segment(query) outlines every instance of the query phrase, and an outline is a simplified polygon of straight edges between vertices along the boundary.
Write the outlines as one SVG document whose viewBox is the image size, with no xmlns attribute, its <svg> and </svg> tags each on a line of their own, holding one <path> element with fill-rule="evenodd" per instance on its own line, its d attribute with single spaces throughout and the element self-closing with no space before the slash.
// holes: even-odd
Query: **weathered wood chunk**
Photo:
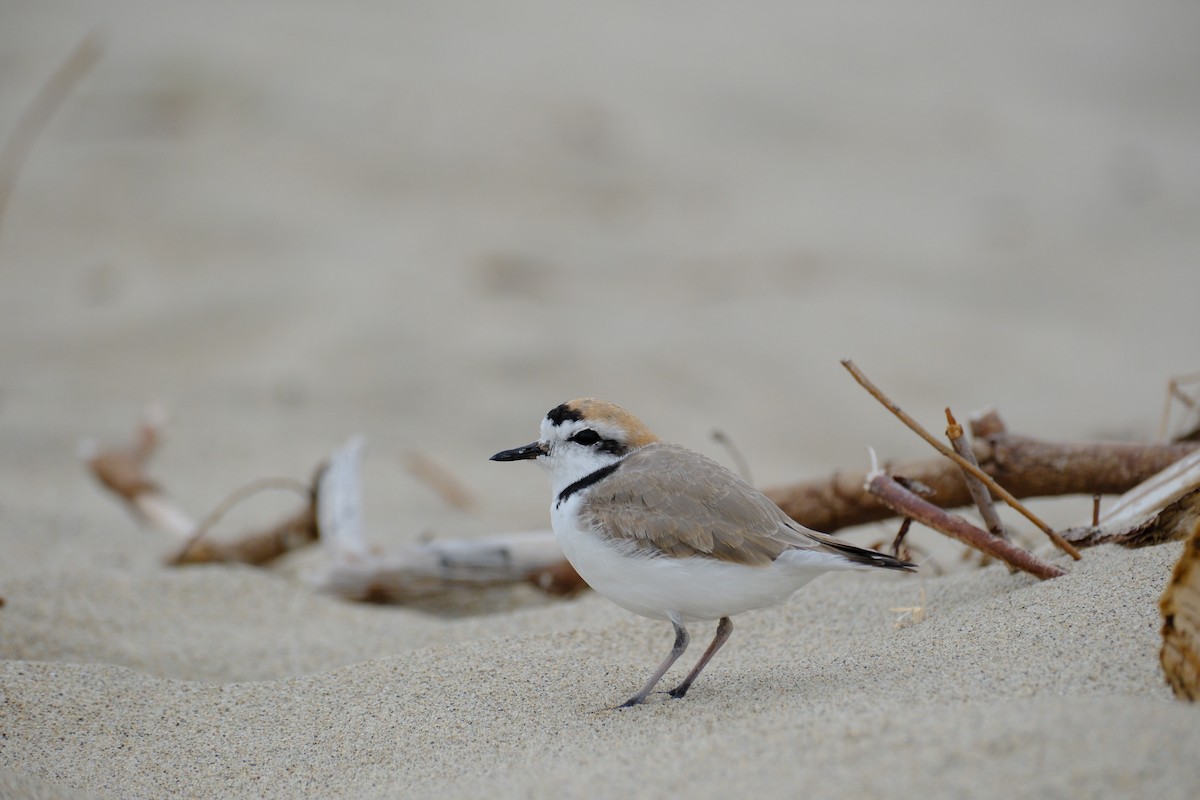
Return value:
<svg viewBox="0 0 1200 800">
<path fill-rule="evenodd" d="M 1164 618 L 1163 641 L 1160 657 L 1167 681 L 1179 699 L 1194 701 L 1200 698 L 1200 524 L 1196 524 L 1182 554 L 1174 569 L 1171 580 L 1159 604 Z"/>
</svg>

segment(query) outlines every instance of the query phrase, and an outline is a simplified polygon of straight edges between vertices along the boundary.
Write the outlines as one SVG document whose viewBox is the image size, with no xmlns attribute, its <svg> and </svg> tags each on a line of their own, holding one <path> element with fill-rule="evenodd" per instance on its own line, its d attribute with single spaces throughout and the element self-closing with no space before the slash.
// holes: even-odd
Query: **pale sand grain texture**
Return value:
<svg viewBox="0 0 1200 800">
<path fill-rule="evenodd" d="M 997 781 L 1022 796 L 1076 796 L 1133 789 L 1154 797 L 1188 797 L 1200 779 L 1196 709 L 1173 702 L 1155 664 L 1159 622 L 1155 605 L 1178 545 L 1137 552 L 1099 549 L 1067 577 L 1041 584 L 997 568 L 925 581 L 929 617 L 919 625 L 896 630 L 889 608 L 914 602 L 920 581 L 847 576 L 823 578 L 790 605 L 742 618 L 732 642 L 685 701 L 656 696 L 645 708 L 605 711 L 636 688 L 670 638 L 662 626 L 635 620 L 595 596 L 550 615 L 505 614 L 458 643 L 393 646 L 397 654 L 305 676 L 218 684 L 155 676 L 118 666 L 14 660 L 3 664 L 8 765 L 50 784 L 105 796 L 349 796 L 506 794 L 652 796 L 673 792 L 716 797 L 735 790 L 783 797 L 797 791 L 869 797 L 884 791 L 986 794 Z M 328 609 L 290 620 L 277 641 L 315 642 L 344 610 L 331 602 Z M 152 628 L 164 610 L 148 598 L 130 601 L 126 614 Z M 171 676 L 205 672 L 199 654 L 187 669 L 168 659 L 141 668 Z M 217 640 L 201 628 L 192 632 L 203 641 Z"/>
<path fill-rule="evenodd" d="M 304 581 L 321 556 L 308 552 L 270 571 L 224 567 L 170 570 L 160 564 L 174 544 L 141 529 L 87 479 L 74 454 L 81 437 L 125 438 L 144 403 L 161 399 L 174 414 L 154 470 L 186 508 L 200 515 L 240 483 L 270 474 L 302 477 L 352 433 L 368 437 L 366 518 L 380 545 L 545 527 L 549 490 L 537 469 L 487 462 L 490 453 L 530 441 L 545 410 L 571 397 L 598 395 L 628 406 L 661 435 L 729 461 L 708 435 L 718 426 L 737 442 L 762 485 L 865 467 L 867 445 L 898 459 L 928 451 L 852 383 L 837 359 L 852 358 L 928 428 L 994 403 L 1016 431 L 1050 438 L 1153 437 L 1167 375 L 1196 370 L 1200 333 L 1200 95 L 1200 6 L 1162 1 L 989 4 L 786 2 L 570 5 L 550 2 L 286 3 L 8 0 L 0 10 L 0 137 L 82 35 L 100 29 L 107 49 L 36 142 L 0 223 L 0 627 L 0 797 L 424 797 L 901 796 L 1194 798 L 1200 782 L 1200 711 L 1173 701 L 1157 669 L 1158 598 L 1179 548 L 1092 551 L 1063 578 L 1043 584 L 996 567 L 937 576 L 827 576 L 782 607 L 738 618 L 733 638 L 685 700 L 605 712 L 636 689 L 669 646 L 670 632 L 592 597 L 563 605 L 491 595 L 492 615 L 443 617 L 418 610 L 357 606 L 314 594 Z M 473 512 L 449 509 L 404 467 L 418 450 L 461 479 L 479 500 Z M 1038 506 L 1055 525 L 1088 519 L 1088 497 Z M 925 586 L 929 619 L 897 630 L 890 608 L 914 605 Z M 221 535 L 272 513 L 258 505 L 233 514 Z M 859 543 L 892 536 L 893 525 L 851 533 Z M 711 632 L 695 628 L 690 664 Z"/>
</svg>

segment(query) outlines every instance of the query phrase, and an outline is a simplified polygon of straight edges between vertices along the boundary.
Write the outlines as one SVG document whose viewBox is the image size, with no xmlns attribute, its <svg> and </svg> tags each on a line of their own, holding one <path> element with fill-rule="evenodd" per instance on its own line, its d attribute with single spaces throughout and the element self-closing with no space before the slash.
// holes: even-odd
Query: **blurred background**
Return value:
<svg viewBox="0 0 1200 800">
<path fill-rule="evenodd" d="M 487 462 L 493 451 L 530 442 L 545 411 L 568 398 L 595 394 L 628 406 L 663 436 L 729 461 L 709 435 L 719 427 L 739 445 L 761 486 L 865 467 L 868 444 L 890 457 L 924 457 L 926 448 L 863 393 L 837 363 L 850 356 L 906 409 L 938 431 L 947 404 L 960 415 L 995 404 L 1015 431 L 1046 438 L 1154 437 L 1168 377 L 1200 369 L 1200 6 L 1192 2 L 670 2 L 213 2 L 0 0 L 0 137 L 8 137 L 33 98 L 86 34 L 98 34 L 104 52 L 68 94 L 23 161 L 0 225 L 0 518 L 8 552 L 32 558 L 119 560 L 102 536 L 130 525 L 115 503 L 91 487 L 74 454 L 79 438 L 125 439 L 145 402 L 160 399 L 173 415 L 155 471 L 183 504 L 201 514 L 239 483 L 268 474 L 304 476 L 350 433 L 365 433 L 368 525 L 383 542 L 547 526 L 548 485 L 536 469 Z M 474 511 L 451 510 L 405 467 L 414 451 L 444 466 L 478 498 Z"/>
</svg>

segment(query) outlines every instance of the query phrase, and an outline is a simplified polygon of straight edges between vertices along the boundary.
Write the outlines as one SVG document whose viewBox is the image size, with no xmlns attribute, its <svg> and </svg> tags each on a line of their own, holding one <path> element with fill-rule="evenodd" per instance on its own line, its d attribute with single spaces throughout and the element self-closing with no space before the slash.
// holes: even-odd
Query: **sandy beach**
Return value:
<svg viewBox="0 0 1200 800">
<path fill-rule="evenodd" d="M 546 410 L 571 397 L 600 395 L 630 408 L 663 436 L 731 464 L 713 430 L 733 439 L 762 487 L 867 467 L 868 446 L 890 459 L 927 457 L 928 449 L 860 390 L 837 363 L 850 356 L 930 429 L 943 428 L 943 411 L 997 406 L 1013 431 L 1049 439 L 1153 439 L 1168 377 L 1195 371 L 1200 330 L 1200 127 L 1198 9 L 1167 2 L 1058 3 L 946 9 L 942 4 L 665 4 L 568 8 L 552 3 L 491 4 L 27 2 L 0 7 L 0 138 L 85 34 L 97 33 L 104 50 L 32 143 L 0 221 L 0 798 L 331 797 L 1194 797 L 1200 782 L 1200 710 L 1175 701 L 1160 674 L 1158 601 L 1181 547 L 1097 548 L 1071 564 L 1013 518 L 1019 535 L 1070 574 L 1051 581 L 966 566 L 933 532 L 914 530 L 915 544 L 938 555 L 917 576 L 825 575 L 780 607 L 738 617 L 735 634 L 685 699 L 609 712 L 639 686 L 670 645 L 670 631 L 591 595 L 557 603 L 524 591 L 475 616 L 356 604 L 313 591 L 316 547 L 271 568 L 163 566 L 172 541 L 140 526 L 81 467 L 81 440 L 126 441 L 146 403 L 161 402 L 171 413 L 152 474 L 197 517 L 238 486 L 265 475 L 305 478 L 351 434 L 366 436 L 365 517 L 377 546 L 547 528 L 549 489 L 539 469 L 487 462 L 491 453 L 531 441 Z M 406 467 L 415 452 L 446 469 L 475 499 L 469 509 L 452 508 Z M 1086 522 L 1090 497 L 1036 504 L 1055 526 Z M 256 505 L 233 514 L 217 533 L 228 536 L 272 510 Z M 891 538 L 889 522 L 848 532 L 858 544 Z M 712 632 L 696 626 L 688 664 Z M 901 619 L 924 596 L 922 622 Z"/>
</svg>

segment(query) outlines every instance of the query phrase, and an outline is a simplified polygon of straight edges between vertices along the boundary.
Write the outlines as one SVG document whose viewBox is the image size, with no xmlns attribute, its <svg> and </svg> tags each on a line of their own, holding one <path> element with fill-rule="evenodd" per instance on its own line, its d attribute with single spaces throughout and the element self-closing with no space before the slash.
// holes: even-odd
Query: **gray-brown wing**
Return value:
<svg viewBox="0 0 1200 800">
<path fill-rule="evenodd" d="M 719 463 L 676 445 L 657 442 L 633 453 L 624 460 L 618 470 L 593 486 L 581 508 L 582 522 L 601 525 L 608 535 L 637 550 L 674 556 L 705 556 L 727 561 L 757 565 L 769 564 L 783 551 L 790 548 L 827 549 L 816 539 L 808 536 L 768 499 Z"/>
</svg>

